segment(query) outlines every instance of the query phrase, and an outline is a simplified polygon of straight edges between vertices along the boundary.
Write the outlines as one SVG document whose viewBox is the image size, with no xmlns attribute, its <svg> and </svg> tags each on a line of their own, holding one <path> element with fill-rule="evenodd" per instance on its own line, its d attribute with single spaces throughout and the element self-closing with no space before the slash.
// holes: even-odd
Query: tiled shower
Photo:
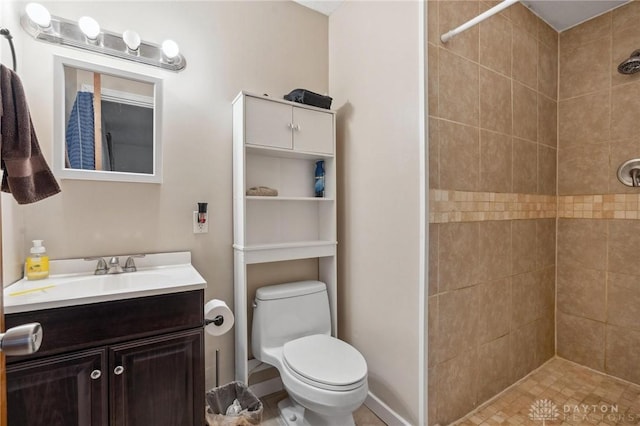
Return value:
<svg viewBox="0 0 640 426">
<path fill-rule="evenodd" d="M 617 167 L 628 159 L 640 157 L 640 144 L 636 123 L 640 121 L 640 74 L 620 75 L 615 67 L 640 45 L 640 4 L 633 2 L 559 34 L 519 2 L 443 45 L 438 36 L 496 4 L 490 1 L 428 1 L 428 79 L 430 200 L 429 321 L 429 424 L 447 424 L 459 418 L 555 356 L 640 384 L 640 264 L 637 249 L 640 245 L 640 189 L 624 187 L 616 178 Z"/>
</svg>

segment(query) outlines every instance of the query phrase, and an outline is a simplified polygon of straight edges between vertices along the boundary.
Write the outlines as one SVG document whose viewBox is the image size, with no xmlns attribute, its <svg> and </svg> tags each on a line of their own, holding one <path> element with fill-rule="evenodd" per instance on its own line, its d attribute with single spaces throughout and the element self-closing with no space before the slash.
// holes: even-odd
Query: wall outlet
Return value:
<svg viewBox="0 0 640 426">
<path fill-rule="evenodd" d="M 202 224 L 198 222 L 198 212 L 194 210 L 193 215 L 193 233 L 196 234 L 204 233 L 208 233 L 208 213 L 205 213 L 205 223 L 202 223 Z"/>
</svg>

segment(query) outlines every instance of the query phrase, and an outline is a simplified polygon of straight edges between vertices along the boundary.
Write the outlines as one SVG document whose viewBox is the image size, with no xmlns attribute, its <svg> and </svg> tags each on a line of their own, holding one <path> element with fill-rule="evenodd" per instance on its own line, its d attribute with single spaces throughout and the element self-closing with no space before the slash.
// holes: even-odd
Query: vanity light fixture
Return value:
<svg viewBox="0 0 640 426">
<path fill-rule="evenodd" d="M 80 29 L 88 39 L 95 42 L 100 34 L 100 26 L 96 20 L 88 16 L 83 16 L 78 20 L 78 25 Z"/>
<path fill-rule="evenodd" d="M 162 50 L 164 54 L 168 59 L 172 63 L 179 54 L 179 47 L 178 45 L 175 41 L 171 40 L 165 40 L 162 44 Z"/>
<path fill-rule="evenodd" d="M 180 71 L 186 67 L 186 60 L 179 50 L 177 43 L 171 40 L 166 40 L 162 46 L 141 40 L 139 34 L 132 30 L 128 30 L 121 34 L 102 29 L 96 20 L 85 15 L 77 22 L 59 17 L 52 16 L 44 6 L 38 3 L 28 3 L 25 8 L 25 12 L 21 18 L 21 24 L 24 30 L 35 39 L 45 42 L 77 48 L 174 71 Z"/>
<path fill-rule="evenodd" d="M 141 39 L 138 33 L 132 30 L 127 30 L 123 32 L 122 38 L 130 52 L 138 53 L 140 44 L 141 43 Z"/>
</svg>

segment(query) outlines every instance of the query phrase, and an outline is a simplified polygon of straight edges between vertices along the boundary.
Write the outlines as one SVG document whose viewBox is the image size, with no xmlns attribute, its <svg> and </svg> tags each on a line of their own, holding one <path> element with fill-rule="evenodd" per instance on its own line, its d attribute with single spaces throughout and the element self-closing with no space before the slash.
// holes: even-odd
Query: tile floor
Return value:
<svg viewBox="0 0 640 426">
<path fill-rule="evenodd" d="M 278 419 L 279 416 L 277 406 L 279 401 L 287 397 L 286 392 L 283 391 L 262 397 L 262 401 L 264 406 L 262 426 L 279 426 Z M 386 424 L 381 420 L 370 410 L 366 406 L 362 405 L 354 414 L 354 419 L 357 426 L 386 426 Z"/>
<path fill-rule="evenodd" d="M 635 385 L 591 370 L 560 358 L 554 358 L 501 394 L 481 406 L 453 424 L 457 426 L 496 425 L 576 425 L 640 425 L 640 386 Z"/>
</svg>

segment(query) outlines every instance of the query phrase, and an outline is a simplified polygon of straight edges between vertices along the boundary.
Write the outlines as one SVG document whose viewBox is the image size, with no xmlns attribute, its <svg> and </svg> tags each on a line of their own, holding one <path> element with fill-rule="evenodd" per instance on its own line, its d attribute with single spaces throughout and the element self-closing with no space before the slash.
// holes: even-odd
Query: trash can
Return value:
<svg viewBox="0 0 640 426">
<path fill-rule="evenodd" d="M 232 382 L 225 385 L 214 388 L 206 392 L 207 409 L 206 414 L 206 419 L 209 426 L 237 426 L 258 425 L 262 422 L 263 404 L 244 383 L 238 382 Z"/>
</svg>

